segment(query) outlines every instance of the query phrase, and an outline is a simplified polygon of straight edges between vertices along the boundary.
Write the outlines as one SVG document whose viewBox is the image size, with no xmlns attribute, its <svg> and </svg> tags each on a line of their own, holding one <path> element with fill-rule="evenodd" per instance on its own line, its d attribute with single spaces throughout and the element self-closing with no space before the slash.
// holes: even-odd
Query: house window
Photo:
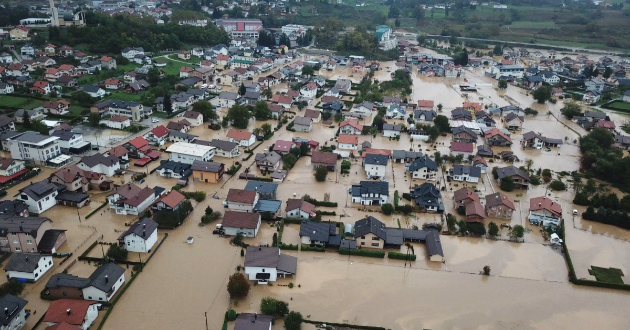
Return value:
<svg viewBox="0 0 630 330">
<path fill-rule="evenodd" d="M 364 246 L 365 244 L 365 242 L 361 242 L 361 245 Z"/>
<path fill-rule="evenodd" d="M 365 239 L 365 235 L 364 235 L 360 237 L 363 239 Z"/>
<path fill-rule="evenodd" d="M 19 239 L 18 241 L 17 239 L 13 241 L 13 244 L 19 244 Z"/>
<path fill-rule="evenodd" d="M 371 246 L 374 247 L 379 247 L 379 243 L 372 243 Z"/>
<path fill-rule="evenodd" d="M 22 250 L 20 248 L 16 247 L 15 250 L 16 252 L 20 252 Z"/>
<path fill-rule="evenodd" d="M 30 240 L 25 241 L 28 243 L 26 244 L 33 244 L 33 242 L 34 241 Z"/>
<path fill-rule="evenodd" d="M 63 296 L 67 296 L 67 293 L 65 292 L 62 293 Z"/>
<path fill-rule="evenodd" d="M 372 237 L 372 239 L 373 241 L 378 240 L 380 239 L 377 237 Z"/>
</svg>

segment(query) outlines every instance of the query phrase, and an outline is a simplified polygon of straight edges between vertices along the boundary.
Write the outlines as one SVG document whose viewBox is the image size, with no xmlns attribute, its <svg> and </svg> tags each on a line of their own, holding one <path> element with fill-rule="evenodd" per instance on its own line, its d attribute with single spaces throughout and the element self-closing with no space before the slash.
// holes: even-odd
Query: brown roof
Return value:
<svg viewBox="0 0 630 330">
<path fill-rule="evenodd" d="M 240 130 L 230 129 L 227 134 L 227 137 L 233 139 L 237 141 L 245 140 L 249 140 L 251 138 L 252 134 L 251 132 L 245 131 Z"/>
<path fill-rule="evenodd" d="M 172 208 L 174 208 L 182 202 L 185 198 L 185 196 L 176 190 L 172 190 L 167 194 L 165 195 L 159 200 L 168 206 Z"/>
<path fill-rule="evenodd" d="M 428 107 L 433 108 L 434 106 L 434 101 L 432 100 L 419 100 L 418 102 L 418 106 L 421 107 Z"/>
<path fill-rule="evenodd" d="M 251 191 L 239 189 L 233 189 L 233 188 L 229 190 L 226 200 L 229 202 L 244 203 L 253 204 L 255 201 L 257 192 L 255 191 Z"/>
<path fill-rule="evenodd" d="M 369 154 L 382 155 L 389 157 L 393 156 L 392 155 L 392 150 L 373 148 L 366 148 L 364 152 L 362 154 L 362 158 L 366 158 L 364 157 Z"/>
<path fill-rule="evenodd" d="M 53 323 L 60 323 L 64 322 L 73 325 L 82 325 L 88 309 L 90 306 L 97 303 L 96 301 L 92 301 L 68 299 L 60 299 L 50 303 L 48 310 L 45 315 L 43 321 Z M 70 315 L 68 315 L 68 310 L 70 310 Z"/>
<path fill-rule="evenodd" d="M 469 188 L 462 188 L 460 189 L 455 191 L 454 194 L 454 201 L 456 202 L 460 202 L 465 200 L 468 199 L 475 201 L 479 201 L 479 197 L 478 194 L 473 191 Z"/>
<path fill-rule="evenodd" d="M 130 198 L 124 199 L 117 202 L 117 203 L 121 204 L 125 204 L 136 207 L 149 198 L 150 196 L 155 194 L 154 190 L 150 188 L 146 187 L 141 190 L 135 195 Z"/>
<path fill-rule="evenodd" d="M 86 176 L 83 170 L 78 167 L 75 165 L 71 165 L 71 166 L 67 168 L 61 169 L 51 174 L 51 177 L 54 176 L 59 178 L 62 182 L 66 183 L 70 183 L 74 181 L 77 177 L 83 178 L 82 182 L 86 183 L 88 181 L 84 179 L 86 178 Z"/>
<path fill-rule="evenodd" d="M 12 158 L 4 157 L 0 157 L 0 169 L 2 170 L 6 170 L 12 164 L 14 160 Z"/>
<path fill-rule="evenodd" d="M 500 192 L 496 192 L 498 193 L 491 194 L 486 196 L 486 207 L 493 207 L 501 205 L 506 205 L 504 206 L 511 208 L 509 209 L 515 210 L 514 203 L 510 201 L 508 197 Z"/>
<path fill-rule="evenodd" d="M 338 137 L 338 143 L 351 144 L 357 145 L 358 143 L 358 136 L 356 135 L 350 135 L 340 134 Z"/>
<path fill-rule="evenodd" d="M 223 227 L 227 227 L 244 228 L 254 229 L 258 227 L 259 215 L 258 213 L 245 212 L 225 211 L 222 223 Z"/>
<path fill-rule="evenodd" d="M 321 101 L 323 103 L 328 103 L 336 101 L 339 101 L 339 98 L 334 96 L 322 96 Z"/>
<path fill-rule="evenodd" d="M 339 127 L 343 127 L 347 125 L 349 125 L 361 131 L 362 131 L 363 127 L 357 120 L 350 119 L 346 119 L 341 123 Z"/>
<path fill-rule="evenodd" d="M 131 198 L 136 195 L 141 191 L 140 187 L 132 183 L 128 183 L 119 187 L 111 193 L 108 195 L 113 195 L 117 193 L 121 195 L 122 197 L 127 198 Z"/>
<path fill-rule="evenodd" d="M 555 202 L 550 199 L 543 196 L 544 197 L 538 197 L 530 199 L 530 211 L 534 211 L 543 209 L 551 212 L 560 218 L 562 215 L 562 207 L 559 203 Z"/>
<path fill-rule="evenodd" d="M 473 215 L 474 216 L 478 216 L 482 218 L 485 218 L 485 213 L 483 208 L 481 204 L 478 200 L 466 203 L 465 207 L 466 215 L 469 216 Z"/>
<path fill-rule="evenodd" d="M 330 165 L 331 166 L 336 164 L 337 160 L 337 154 L 329 152 L 313 151 L 311 158 L 311 163 L 318 164 Z"/>
<path fill-rule="evenodd" d="M 190 110 L 185 112 L 184 115 L 185 118 L 196 119 L 201 115 L 201 113 L 194 111 Z"/>
<path fill-rule="evenodd" d="M 320 111 L 312 109 L 306 109 L 304 115 L 304 117 L 311 118 L 316 119 L 314 118 L 319 118 L 319 117 L 321 113 Z"/>
<path fill-rule="evenodd" d="M 504 133 L 495 127 L 485 132 L 486 139 L 487 138 L 491 138 L 497 135 L 501 136 L 503 138 L 511 143 L 512 143 L 512 141 L 510 137 L 509 137 Z"/>
<path fill-rule="evenodd" d="M 123 122 L 130 119 L 130 117 L 122 115 L 115 115 L 111 117 L 110 116 L 109 121 L 116 122 Z"/>
<path fill-rule="evenodd" d="M 286 203 L 286 211 L 290 211 L 296 209 L 300 209 L 300 210 L 305 212 L 310 213 L 315 211 L 315 205 L 312 204 L 306 201 L 299 199 L 288 199 Z"/>
<path fill-rule="evenodd" d="M 472 153 L 473 151 L 473 145 L 472 143 L 460 142 L 451 142 L 451 148 L 450 146 L 451 151 L 458 151 Z"/>
</svg>

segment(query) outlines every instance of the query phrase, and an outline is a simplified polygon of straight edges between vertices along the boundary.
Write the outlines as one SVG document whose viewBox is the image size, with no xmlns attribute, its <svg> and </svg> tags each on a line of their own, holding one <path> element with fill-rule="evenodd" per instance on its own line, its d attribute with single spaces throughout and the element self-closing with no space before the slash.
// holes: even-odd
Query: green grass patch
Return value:
<svg viewBox="0 0 630 330">
<path fill-rule="evenodd" d="M 142 96 L 142 95 L 147 92 L 136 94 L 127 93 L 123 91 L 112 91 L 110 95 L 105 98 L 108 99 L 112 99 L 126 101 L 141 102 Z"/>
<path fill-rule="evenodd" d="M 588 270 L 589 274 L 595 277 L 598 282 L 602 282 L 620 284 L 624 284 L 624 283 L 621 277 L 625 276 L 620 269 L 614 268 L 604 268 L 593 266 L 590 267 L 592 268 Z"/>
<path fill-rule="evenodd" d="M 558 27 L 555 22 L 551 21 L 516 21 L 511 24 L 505 26 L 506 28 L 521 29 L 557 29 Z"/>
<path fill-rule="evenodd" d="M 605 109 L 606 108 L 614 110 L 626 112 L 630 112 L 630 102 L 618 101 L 614 101 L 605 105 Z"/>
<path fill-rule="evenodd" d="M 42 106 L 45 101 L 42 100 L 32 99 L 28 97 L 21 97 L 8 95 L 4 95 L 0 97 L 0 107 L 2 107 L 32 109 Z"/>
<path fill-rule="evenodd" d="M 197 66 L 200 62 L 201 61 L 200 59 L 196 57 L 192 57 L 188 60 L 180 59 L 177 54 L 170 54 L 172 55 L 168 55 L 168 58 L 175 60 L 176 63 L 177 61 L 189 63 L 189 64 Z"/>
</svg>

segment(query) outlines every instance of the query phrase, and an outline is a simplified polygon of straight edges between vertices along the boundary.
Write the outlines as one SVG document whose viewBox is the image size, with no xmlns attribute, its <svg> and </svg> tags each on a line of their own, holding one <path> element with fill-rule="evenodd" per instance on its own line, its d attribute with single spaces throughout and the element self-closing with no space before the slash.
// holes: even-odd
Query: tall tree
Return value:
<svg viewBox="0 0 630 330">
<path fill-rule="evenodd" d="M 171 114 L 173 109 L 172 108 L 171 96 L 167 93 L 164 97 L 163 102 L 163 108 L 165 112 L 169 115 Z"/>
</svg>

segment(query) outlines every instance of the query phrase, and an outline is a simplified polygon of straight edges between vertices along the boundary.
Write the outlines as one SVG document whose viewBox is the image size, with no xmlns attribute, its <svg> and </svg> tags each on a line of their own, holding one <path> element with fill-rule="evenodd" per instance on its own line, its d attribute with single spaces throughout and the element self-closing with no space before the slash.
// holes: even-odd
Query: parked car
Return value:
<svg viewBox="0 0 630 330">
<path fill-rule="evenodd" d="M 159 121 L 159 120 L 155 118 L 153 118 L 151 122 L 154 123 L 160 122 Z"/>
</svg>

